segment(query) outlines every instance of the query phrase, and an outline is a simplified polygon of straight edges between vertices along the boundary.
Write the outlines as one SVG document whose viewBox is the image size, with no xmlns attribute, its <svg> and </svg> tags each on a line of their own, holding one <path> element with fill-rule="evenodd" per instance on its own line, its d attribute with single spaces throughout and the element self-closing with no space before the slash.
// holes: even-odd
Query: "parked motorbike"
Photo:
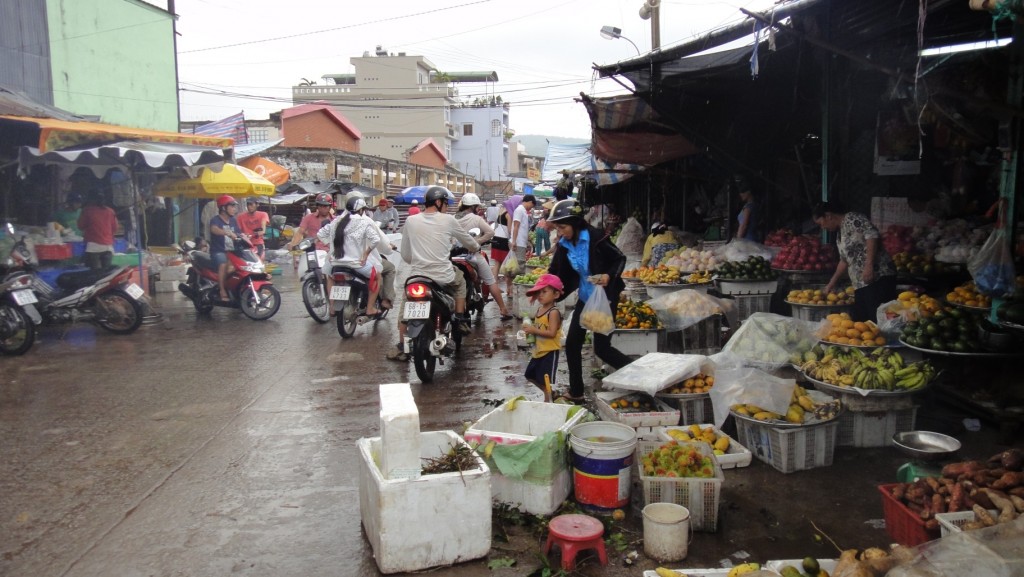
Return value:
<svg viewBox="0 0 1024 577">
<path fill-rule="evenodd" d="M 331 305 L 334 309 L 339 333 L 342 338 L 351 338 L 357 326 L 366 322 L 382 320 L 387 317 L 389 311 L 382 308 L 382 298 L 379 292 L 376 301 L 376 307 L 380 312 L 372 317 L 366 317 L 365 312 L 367 307 L 370 290 L 370 279 L 360 274 L 355 270 L 341 265 L 332 269 L 332 277 L 334 281 L 330 296 Z"/>
<path fill-rule="evenodd" d="M 225 287 L 230 299 L 222 302 L 219 298 L 219 283 L 217 266 L 212 262 L 209 253 L 195 249 L 198 245 L 193 241 L 186 241 L 183 247 L 177 247 L 179 251 L 191 265 L 186 274 L 186 281 L 178 285 L 179 291 L 191 300 L 196 310 L 202 314 L 208 313 L 216 306 L 239 308 L 248 317 L 254 320 L 267 320 L 276 314 L 281 304 L 280 293 L 273 285 L 263 263 L 252 250 L 253 246 L 247 239 L 241 237 L 234 241 L 232 250 L 227 252 L 228 261 L 233 269 L 226 276 Z"/>
<path fill-rule="evenodd" d="M 301 240 L 296 248 L 305 253 L 306 271 L 301 278 L 301 287 L 303 302 L 310 316 L 318 323 L 327 323 L 330 319 L 330 302 L 328 298 L 325 279 L 322 271 L 321 260 L 323 251 L 316 251 L 316 239 L 310 238 Z"/>
<path fill-rule="evenodd" d="M 404 305 L 404 318 L 406 322 L 406 340 L 404 344 L 406 352 L 412 356 L 416 373 L 423 383 L 432 382 L 436 365 L 439 361 L 443 365 L 445 357 L 454 357 L 461 348 L 462 335 L 454 326 L 455 299 L 433 280 L 422 276 L 410 276 L 405 284 L 406 301 Z"/>
<path fill-rule="evenodd" d="M 33 271 L 37 263 L 23 236 L 15 242 L 10 254 L 13 267 L 3 282 L 16 283 L 18 297 L 22 310 L 35 325 L 71 323 L 82 321 L 91 321 L 114 334 L 128 334 L 134 332 L 142 324 L 143 310 L 138 301 L 144 294 L 143 289 L 131 281 L 133 267 L 115 266 L 101 269 L 65 272 L 56 278 L 56 288 L 43 280 Z M 32 298 L 22 291 L 29 286 L 37 302 L 28 302 Z M 9 231 L 13 236 L 13 227 L 9 227 Z"/>
<path fill-rule="evenodd" d="M 38 316 L 34 306 L 38 300 L 31 288 L 32 284 L 30 275 L 24 274 L 0 282 L 0 353 L 11 355 L 22 355 L 30 349 L 34 341 L 36 329 L 35 324 L 26 311 L 29 307 Z"/>
</svg>

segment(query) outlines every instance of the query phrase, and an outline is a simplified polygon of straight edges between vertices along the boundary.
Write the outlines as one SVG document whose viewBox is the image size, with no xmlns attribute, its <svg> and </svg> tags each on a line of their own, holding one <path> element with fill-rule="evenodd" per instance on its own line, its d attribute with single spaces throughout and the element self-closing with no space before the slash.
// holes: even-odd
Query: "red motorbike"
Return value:
<svg viewBox="0 0 1024 577">
<path fill-rule="evenodd" d="M 231 270 L 225 278 L 225 288 L 229 295 L 228 301 L 220 301 L 219 296 L 218 270 L 208 253 L 197 249 L 197 242 L 187 241 L 178 250 L 191 265 L 187 272 L 186 282 L 179 283 L 178 289 L 192 301 L 197 311 L 206 315 L 215 306 L 238 308 L 252 320 L 267 320 L 276 314 L 281 304 L 280 293 L 273 285 L 263 263 L 252 250 L 253 245 L 243 237 L 234 241 L 234 248 L 226 253 Z"/>
</svg>

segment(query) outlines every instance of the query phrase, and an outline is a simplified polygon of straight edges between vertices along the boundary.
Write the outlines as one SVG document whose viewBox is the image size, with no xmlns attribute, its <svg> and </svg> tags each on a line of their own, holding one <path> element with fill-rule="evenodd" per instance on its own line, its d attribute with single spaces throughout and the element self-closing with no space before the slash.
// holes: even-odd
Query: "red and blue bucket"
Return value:
<svg viewBox="0 0 1024 577">
<path fill-rule="evenodd" d="M 591 508 L 602 509 L 616 509 L 628 505 L 630 490 L 630 474 L 637 442 L 635 429 L 624 424 L 604 421 L 595 421 L 577 425 L 571 429 L 569 441 L 572 449 L 574 491 L 577 503 Z"/>
</svg>

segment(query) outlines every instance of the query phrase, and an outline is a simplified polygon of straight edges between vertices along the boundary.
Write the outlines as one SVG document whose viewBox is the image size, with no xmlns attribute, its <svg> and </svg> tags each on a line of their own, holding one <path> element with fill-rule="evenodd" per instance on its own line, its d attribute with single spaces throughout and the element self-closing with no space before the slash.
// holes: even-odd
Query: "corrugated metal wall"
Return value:
<svg viewBox="0 0 1024 577">
<path fill-rule="evenodd" d="M 52 105 L 53 97 L 48 25 L 45 0 L 3 0 L 0 4 L 0 83 L 9 88 L 23 92 L 36 101 Z"/>
</svg>

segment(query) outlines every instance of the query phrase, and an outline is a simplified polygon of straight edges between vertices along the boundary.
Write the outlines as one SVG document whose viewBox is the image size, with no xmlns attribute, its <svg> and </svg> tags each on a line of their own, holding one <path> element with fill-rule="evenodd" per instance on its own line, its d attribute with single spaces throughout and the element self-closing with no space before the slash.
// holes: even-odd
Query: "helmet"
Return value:
<svg viewBox="0 0 1024 577">
<path fill-rule="evenodd" d="M 256 197 L 247 197 L 246 200 L 246 205 L 253 204 L 258 204 L 260 200 Z"/>
<path fill-rule="evenodd" d="M 443 200 L 447 203 L 448 192 L 445 188 L 438 186 L 431 186 L 426 190 L 424 203 L 429 206 L 433 206 L 437 200 Z"/>
<path fill-rule="evenodd" d="M 480 198 L 476 194 L 472 193 L 467 193 L 462 196 L 461 202 L 461 206 L 467 207 L 480 206 L 481 204 Z"/>
<path fill-rule="evenodd" d="M 552 208 L 549 216 L 547 220 L 553 223 L 568 224 L 575 219 L 582 220 L 583 216 L 582 208 L 576 200 L 572 199 L 566 199 L 556 203 Z"/>
<path fill-rule="evenodd" d="M 82 200 L 82 195 L 78 192 L 70 192 L 66 198 L 66 203 L 81 203 L 83 199 Z"/>
<path fill-rule="evenodd" d="M 318 193 L 315 198 L 315 204 L 323 206 L 329 206 L 333 205 L 333 200 L 330 194 L 326 193 Z"/>
<path fill-rule="evenodd" d="M 419 204 L 418 200 L 414 199 L 411 202 L 412 205 L 417 205 Z"/>
<path fill-rule="evenodd" d="M 222 208 L 228 205 L 233 204 L 237 205 L 238 203 L 235 198 L 229 195 L 222 195 L 216 199 L 217 204 L 218 208 Z"/>
<path fill-rule="evenodd" d="M 364 199 L 360 197 L 355 197 L 349 199 L 346 203 L 346 210 L 352 213 L 358 212 L 366 208 L 366 203 Z"/>
<path fill-rule="evenodd" d="M 497 203 L 495 199 L 493 199 L 490 201 L 490 205 L 492 206 L 496 206 Z"/>
</svg>

